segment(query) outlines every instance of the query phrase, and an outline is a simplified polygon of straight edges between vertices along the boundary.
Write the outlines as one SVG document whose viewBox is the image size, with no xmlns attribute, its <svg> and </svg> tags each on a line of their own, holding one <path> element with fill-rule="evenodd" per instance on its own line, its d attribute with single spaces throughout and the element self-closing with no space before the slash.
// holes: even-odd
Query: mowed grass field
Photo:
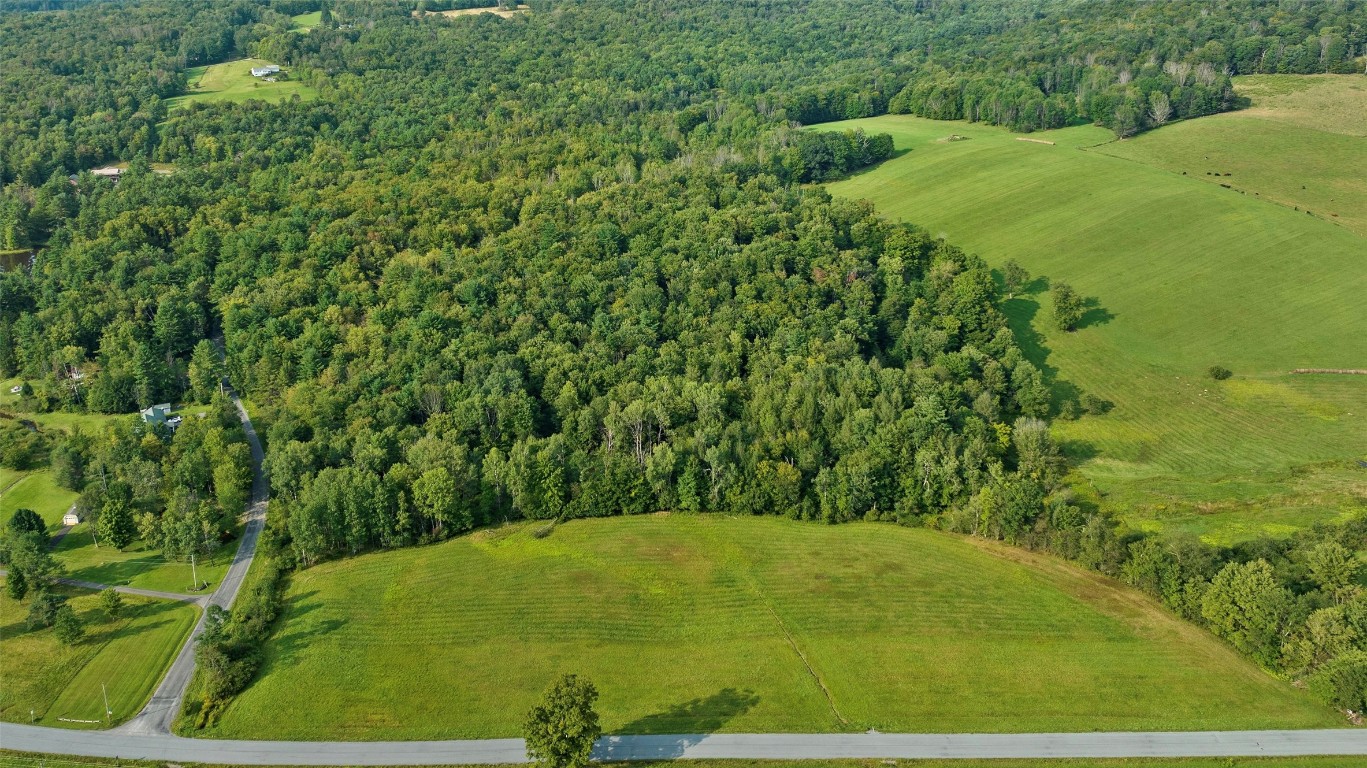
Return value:
<svg viewBox="0 0 1367 768">
<path fill-rule="evenodd" d="M 820 127 L 891 133 L 902 155 L 848 180 L 828 185 L 834 195 L 870 199 L 886 215 L 918 224 L 998 266 L 1012 258 L 1043 278 L 1005 305 L 1026 352 L 1055 380 L 1059 396 L 1093 393 L 1116 404 L 1107 415 L 1058 422 L 1055 432 L 1077 464 L 1087 493 L 1140 526 L 1188 530 L 1225 542 L 1361 512 L 1367 495 L 1367 476 L 1353 460 L 1367 455 L 1367 376 L 1290 375 L 1293 368 L 1361 368 L 1367 360 L 1367 268 L 1367 239 L 1340 225 L 1207 181 L 1196 166 L 1186 174 L 1115 156 L 1110 132 L 1090 125 L 1031 135 L 1056 145 L 1019 141 L 1004 128 L 887 116 Z M 1063 280 L 1097 301 L 1078 332 L 1055 329 L 1046 281 Z M 1235 378 L 1218 383 L 1205 374 L 1212 364 L 1231 368 Z M 944 142 L 951 133 L 968 140 Z"/>
<path fill-rule="evenodd" d="M 114 725 L 130 718 L 143 707 L 196 620 L 198 609 L 188 604 L 126 596 L 124 614 L 112 621 L 107 620 L 95 592 L 64 590 L 77 614 L 85 623 L 86 637 L 74 646 L 60 645 L 50 628 L 29 632 L 24 624 L 29 602 L 17 603 L 0 590 L 0 720 L 56 726 L 84 728 L 104 727 L 103 684 L 107 690 Z M 97 723 L 68 722 L 61 719 L 102 721 Z"/>
<path fill-rule="evenodd" d="M 244 59 L 187 69 L 188 94 L 169 99 L 168 105 L 173 110 L 195 102 L 212 102 L 219 101 L 240 102 L 255 99 L 271 102 L 278 102 L 296 95 L 305 100 L 315 98 L 317 94 L 314 89 L 297 80 L 286 79 L 271 83 L 252 76 L 250 69 L 271 63 L 261 59 Z"/>
<path fill-rule="evenodd" d="M 1305 211 L 1367 237 L 1367 131 L 1367 78 L 1360 75 L 1330 75 L 1308 76 L 1271 75 L 1235 78 L 1236 91 L 1252 100 L 1251 108 L 1177 123 L 1126 141 L 1106 144 L 1099 151 L 1217 184 L 1228 184 L 1251 195 Z"/>
<path fill-rule="evenodd" d="M 599 687 L 603 727 L 613 733 L 892 731 L 959 732 L 1333 727 L 1342 720 L 1300 691 L 1268 676 L 1204 632 L 1184 623 L 1133 591 L 1054 560 L 926 530 L 871 524 L 825 526 L 768 518 L 661 515 L 571 522 L 538 540 L 526 524 L 490 530 L 435 546 L 376 554 L 317 566 L 293 576 L 281 629 L 268 644 L 262 674 L 203 736 L 282 739 L 405 739 L 515 736 L 526 713 L 552 679 L 564 671 L 585 674 Z"/>
</svg>

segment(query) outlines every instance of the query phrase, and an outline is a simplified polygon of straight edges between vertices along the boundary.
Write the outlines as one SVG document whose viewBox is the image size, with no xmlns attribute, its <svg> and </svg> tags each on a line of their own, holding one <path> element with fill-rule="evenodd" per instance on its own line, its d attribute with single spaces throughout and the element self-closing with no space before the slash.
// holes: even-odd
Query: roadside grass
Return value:
<svg viewBox="0 0 1367 768">
<path fill-rule="evenodd" d="M 1128 140 L 1104 145 L 1099 151 L 1217 184 L 1227 184 L 1237 189 L 1347 227 L 1358 235 L 1367 236 L 1367 155 L 1367 127 L 1361 117 L 1367 110 L 1367 78 L 1357 74 L 1322 76 L 1263 76 L 1235 78 L 1236 91 L 1252 98 L 1252 106 L 1245 110 L 1175 123 Z M 1280 93 L 1273 88 L 1283 84 L 1296 89 Z"/>
<path fill-rule="evenodd" d="M 85 728 L 104 727 L 103 685 L 107 691 L 114 725 L 130 718 L 145 704 L 196 620 L 199 612 L 193 605 L 124 595 L 125 612 L 120 618 L 108 622 L 94 592 L 59 587 L 84 623 L 87 637 L 72 647 L 59 644 L 50 628 L 29 632 L 24 623 L 29 603 L 13 601 L 6 593 L 0 592 L 0 712 L 0 720 L 30 723 L 34 717 L 39 725 Z M 94 724 L 63 722 L 60 718 L 100 721 Z"/>
<path fill-rule="evenodd" d="M 187 69 L 188 94 L 168 100 L 169 110 L 174 111 L 192 103 L 225 101 L 237 103 L 255 99 L 271 102 L 278 102 L 296 95 L 305 100 L 315 98 L 316 90 L 297 80 L 287 79 L 272 83 L 251 76 L 250 69 L 269 63 L 261 59 L 243 59 Z"/>
<path fill-rule="evenodd" d="M 876 524 L 825 526 L 769 518 L 657 515 L 566 523 L 545 539 L 535 539 L 531 523 L 490 529 L 435 546 L 382 553 L 320 565 L 292 576 L 278 633 L 266 646 L 261 676 L 227 708 L 220 722 L 197 735 L 222 738 L 366 740 L 500 737 L 517 735 L 523 717 L 555 675 L 576 671 L 597 684 L 606 733 L 779 732 L 987 732 L 1335 727 L 1342 719 L 1139 594 L 1058 561 L 922 529 Z"/>
<path fill-rule="evenodd" d="M 755 760 L 688 759 L 681 763 L 689 768 L 1361 768 L 1361 757 L 1316 756 L 1312 757 L 1160 758 L 1052 759 L 931 759 L 925 760 L 889 759 Z M 102 765 L 165 768 L 164 762 L 98 758 L 68 758 L 34 754 L 0 751 L 0 768 L 78 768 Z M 680 760 L 606 763 L 631 768 L 679 768 Z M 525 768 L 525 764 L 484 765 L 479 768 Z M 217 764 L 194 764 L 206 768 L 234 768 Z M 441 768 L 473 768 L 473 766 L 446 766 Z"/>
<path fill-rule="evenodd" d="M 887 116 L 820 126 L 831 131 L 855 127 L 892 134 L 901 155 L 829 188 L 837 196 L 869 199 L 889 217 L 911 221 L 986 259 L 995 268 L 1014 258 L 1039 279 L 1004 306 L 1024 350 L 1053 380 L 1057 400 L 1090 392 L 1115 403 L 1105 416 L 1056 421 L 1055 433 L 1097 499 L 1136 526 L 1165 528 L 1163 519 L 1182 518 L 1184 529 L 1228 540 L 1227 520 L 1209 512 L 1241 504 L 1239 535 L 1284 532 L 1288 518 L 1309 522 L 1367 509 L 1367 475 L 1335 472 L 1331 483 L 1315 484 L 1312 471 L 1290 499 L 1284 478 L 1304 467 L 1363 458 L 1367 406 L 1367 376 L 1290 375 L 1298 367 L 1360 367 L 1367 354 L 1367 321 L 1359 298 L 1367 293 L 1367 239 L 1318 218 L 1198 179 L 1110 155 L 1110 132 L 1090 125 L 1034 134 L 1057 146 L 1016 141 L 1013 133 L 986 125 Z M 1054 329 L 1047 283 L 1064 280 L 1096 303 L 1073 334 Z M 1239 490 L 1254 484 L 1283 491 L 1266 511 Z M 1216 382 L 1204 374 L 1214 364 L 1234 370 L 1235 378 Z M 968 137 L 963 141 L 940 141 L 952 133 Z"/>
</svg>

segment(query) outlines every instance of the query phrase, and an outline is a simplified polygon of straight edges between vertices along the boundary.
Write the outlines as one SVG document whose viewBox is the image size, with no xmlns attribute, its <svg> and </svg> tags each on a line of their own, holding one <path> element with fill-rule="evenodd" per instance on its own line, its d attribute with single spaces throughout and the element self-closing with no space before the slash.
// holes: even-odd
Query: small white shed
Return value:
<svg viewBox="0 0 1367 768">
<path fill-rule="evenodd" d="M 64 515 L 61 523 L 65 526 L 73 526 L 79 524 L 81 521 L 79 514 L 75 512 L 69 512 Z"/>
</svg>

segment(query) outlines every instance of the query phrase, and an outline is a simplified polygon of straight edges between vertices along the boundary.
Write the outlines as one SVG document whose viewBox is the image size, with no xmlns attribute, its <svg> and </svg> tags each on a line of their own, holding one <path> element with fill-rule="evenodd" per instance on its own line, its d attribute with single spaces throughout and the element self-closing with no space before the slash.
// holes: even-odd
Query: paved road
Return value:
<svg viewBox="0 0 1367 768">
<path fill-rule="evenodd" d="M 263 451 L 253 426 L 240 400 L 232 390 L 224 387 L 231 397 L 245 430 L 253 465 L 252 493 L 242 540 L 224 578 L 206 602 L 226 609 L 231 608 L 254 556 L 257 540 L 264 525 L 268 500 L 268 488 L 262 469 Z M 109 732 L 112 738 L 159 736 L 168 736 L 174 719 L 179 711 L 194 671 L 194 646 L 204 629 L 205 616 L 202 615 L 146 706 L 136 717 Z M 129 756 L 123 752 L 115 752 L 112 756 Z"/>
<path fill-rule="evenodd" d="M 682 758 L 789 759 L 890 758 L 1026 758 L 1367 755 L 1367 729 L 1342 730 L 1211 732 L 1030 734 L 751 734 L 611 736 L 599 740 L 595 757 L 615 761 Z M 93 731 L 76 731 L 0 723 L 0 748 L 81 756 L 248 765 L 463 765 L 526 762 L 522 739 L 420 742 L 317 742 L 217 741 Z"/>
</svg>

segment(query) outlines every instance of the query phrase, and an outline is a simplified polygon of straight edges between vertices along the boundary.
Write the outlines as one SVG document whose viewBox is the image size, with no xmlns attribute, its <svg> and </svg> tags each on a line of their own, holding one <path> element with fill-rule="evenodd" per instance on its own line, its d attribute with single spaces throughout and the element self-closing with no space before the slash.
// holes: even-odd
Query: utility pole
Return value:
<svg viewBox="0 0 1367 768">
<path fill-rule="evenodd" d="M 112 715 L 112 711 L 109 706 L 106 685 L 102 682 L 102 692 L 104 701 L 106 716 L 106 726 L 110 726 L 110 720 Z"/>
</svg>

